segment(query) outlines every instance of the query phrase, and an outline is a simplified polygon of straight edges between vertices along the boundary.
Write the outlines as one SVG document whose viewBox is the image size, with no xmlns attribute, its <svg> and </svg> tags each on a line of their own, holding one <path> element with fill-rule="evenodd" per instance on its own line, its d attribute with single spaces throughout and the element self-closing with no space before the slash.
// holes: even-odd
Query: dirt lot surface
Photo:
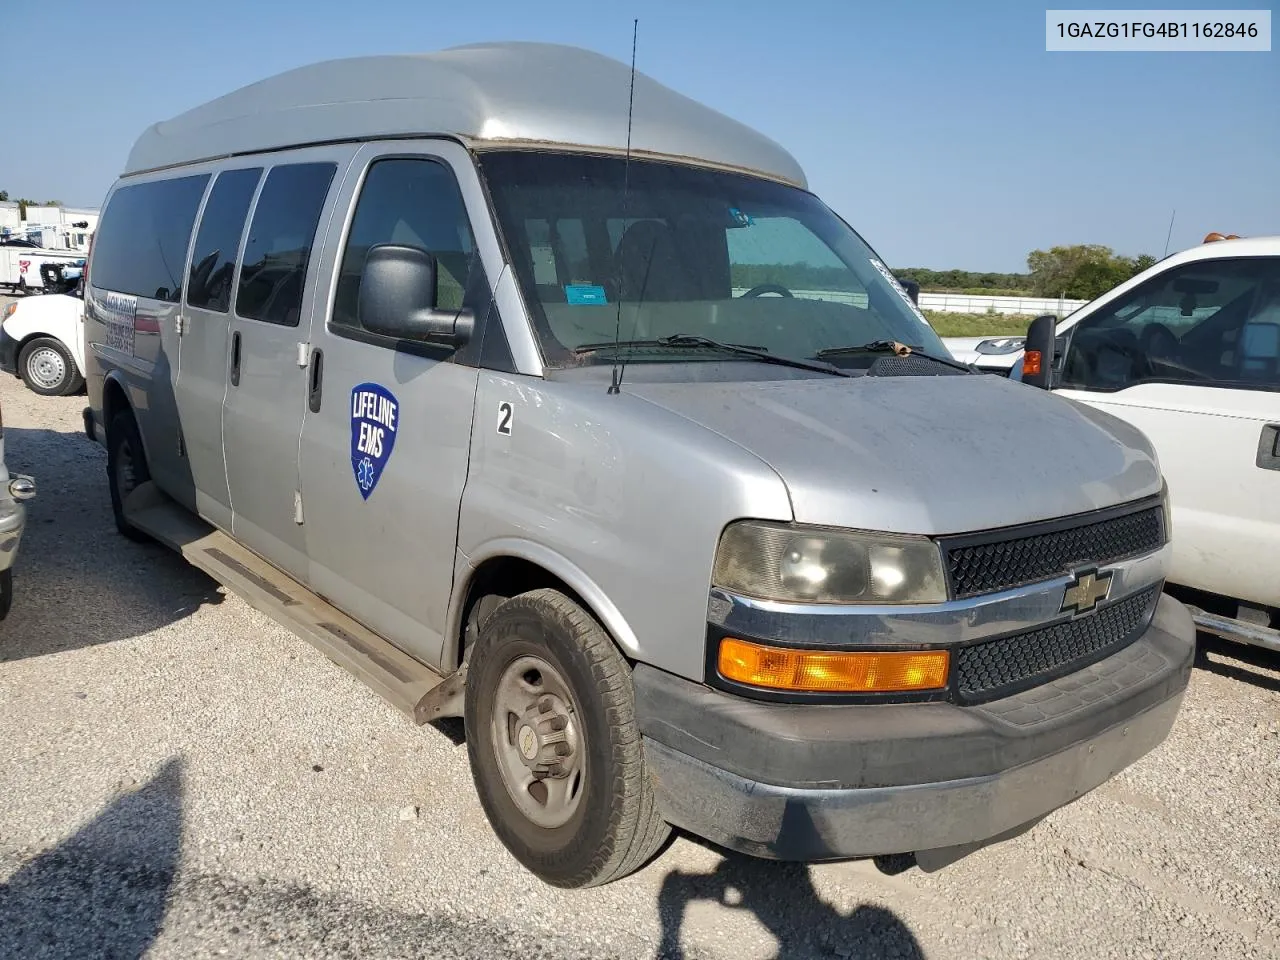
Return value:
<svg viewBox="0 0 1280 960">
<path fill-rule="evenodd" d="M 682 836 L 642 873 L 602 889 L 572 893 L 549 888 L 520 869 L 492 835 L 473 792 L 464 747 L 436 728 L 416 728 L 305 644 L 158 547 L 123 541 L 110 523 L 103 452 L 81 434 L 82 397 L 42 400 L 6 376 L 0 387 L 8 467 L 38 478 L 17 570 L 15 607 L 0 633 L 0 955 L 13 958 L 382 957 L 552 957 L 685 958 L 830 957 L 1259 958 L 1280 956 L 1280 658 L 1206 640 L 1182 713 L 1168 742 L 1122 775 L 1022 836 L 929 876 L 914 868 L 890 876 L 868 862 L 799 867 L 732 857 Z"/>
</svg>

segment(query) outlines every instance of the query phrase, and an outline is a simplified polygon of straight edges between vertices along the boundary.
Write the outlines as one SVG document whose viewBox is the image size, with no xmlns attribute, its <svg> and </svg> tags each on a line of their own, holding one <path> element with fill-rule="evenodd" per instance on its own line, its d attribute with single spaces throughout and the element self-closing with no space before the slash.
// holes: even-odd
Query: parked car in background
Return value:
<svg viewBox="0 0 1280 960">
<path fill-rule="evenodd" d="M 1049 316 L 1033 323 L 1025 348 L 1012 354 L 1010 375 L 1119 417 L 1140 429 L 1153 442 L 1169 487 L 1175 532 L 1170 582 L 1191 602 L 1196 623 L 1205 631 L 1280 651 L 1280 236 L 1245 239 L 1227 237 L 1172 255 L 1058 322 Z"/>
<path fill-rule="evenodd" d="M 0 321 L 0 370 L 20 376 L 30 390 L 44 396 L 67 396 L 82 390 L 85 383 L 83 300 L 72 294 L 52 294 L 44 296 L 25 298 L 7 305 Z"/>
<path fill-rule="evenodd" d="M 0 476 L 4 481 L 4 487 L 0 489 L 0 620 L 8 615 L 13 600 L 13 570 L 25 524 L 25 509 L 22 503 L 35 495 L 36 490 L 34 481 L 29 477 L 10 474 L 5 464 L 3 413 L 0 409 Z"/>
<path fill-rule="evenodd" d="M 1025 338 L 1020 336 L 998 336 L 994 337 L 943 337 L 943 342 L 954 357 L 961 362 L 971 364 L 984 372 L 1008 375 L 1021 355 Z"/>
</svg>

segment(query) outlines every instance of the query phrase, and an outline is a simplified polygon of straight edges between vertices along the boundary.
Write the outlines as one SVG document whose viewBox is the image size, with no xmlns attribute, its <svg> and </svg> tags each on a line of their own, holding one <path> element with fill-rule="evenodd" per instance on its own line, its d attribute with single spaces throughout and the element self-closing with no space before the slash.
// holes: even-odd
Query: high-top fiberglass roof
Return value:
<svg viewBox="0 0 1280 960">
<path fill-rule="evenodd" d="M 266 151 L 310 143 L 393 137 L 440 135 L 456 137 L 473 147 L 533 143 L 615 151 L 626 148 L 630 66 L 581 48 L 551 44 L 512 42 L 463 46 L 427 54 L 370 56 L 327 61 L 288 71 L 242 88 L 147 129 L 136 142 L 126 164 L 126 174 L 236 154 Z M 636 71 L 632 143 L 633 154 L 686 158 L 756 172 L 805 187 L 805 175 L 796 160 L 777 143 L 748 127 L 666 87 Z"/>
</svg>

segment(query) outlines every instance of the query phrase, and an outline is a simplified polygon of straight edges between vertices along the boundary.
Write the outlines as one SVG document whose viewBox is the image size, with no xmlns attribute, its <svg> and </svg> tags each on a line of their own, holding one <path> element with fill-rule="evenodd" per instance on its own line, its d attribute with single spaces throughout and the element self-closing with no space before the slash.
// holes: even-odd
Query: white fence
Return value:
<svg viewBox="0 0 1280 960">
<path fill-rule="evenodd" d="M 958 294 L 923 293 L 919 294 L 919 306 L 922 310 L 971 314 L 1038 315 L 1050 313 L 1063 317 L 1088 301 L 1048 298 L 988 296 L 973 296 Z M 845 303 L 864 308 L 869 300 L 864 292 L 852 292 L 813 290 L 795 290 L 794 296 L 804 299 L 814 299 Z M 747 288 L 733 288 L 733 296 L 741 296 Z"/>
<path fill-rule="evenodd" d="M 1084 305 L 1087 301 L 1052 298 L 1017 297 L 932 293 L 920 292 L 919 305 L 922 310 L 972 314 L 983 314 L 991 312 L 1008 315 L 1039 315 L 1050 313 L 1063 316 Z"/>
</svg>

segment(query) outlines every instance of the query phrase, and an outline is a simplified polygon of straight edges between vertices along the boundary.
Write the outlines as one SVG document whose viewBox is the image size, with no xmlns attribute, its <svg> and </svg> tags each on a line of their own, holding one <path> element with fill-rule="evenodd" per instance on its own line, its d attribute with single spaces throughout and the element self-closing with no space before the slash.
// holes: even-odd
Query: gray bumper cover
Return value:
<svg viewBox="0 0 1280 960">
<path fill-rule="evenodd" d="M 1107 659 L 1024 693 L 975 707 L 935 704 L 808 706 L 746 702 L 641 666 L 636 672 L 637 708 L 647 758 L 665 816 L 671 823 L 731 849 L 761 857 L 806 861 L 917 852 L 922 863 L 941 862 L 1018 832 L 1094 788 L 1157 746 L 1169 734 L 1190 675 L 1196 635 L 1188 611 L 1173 598 L 1162 597 L 1151 625 L 1140 639 Z"/>
</svg>

